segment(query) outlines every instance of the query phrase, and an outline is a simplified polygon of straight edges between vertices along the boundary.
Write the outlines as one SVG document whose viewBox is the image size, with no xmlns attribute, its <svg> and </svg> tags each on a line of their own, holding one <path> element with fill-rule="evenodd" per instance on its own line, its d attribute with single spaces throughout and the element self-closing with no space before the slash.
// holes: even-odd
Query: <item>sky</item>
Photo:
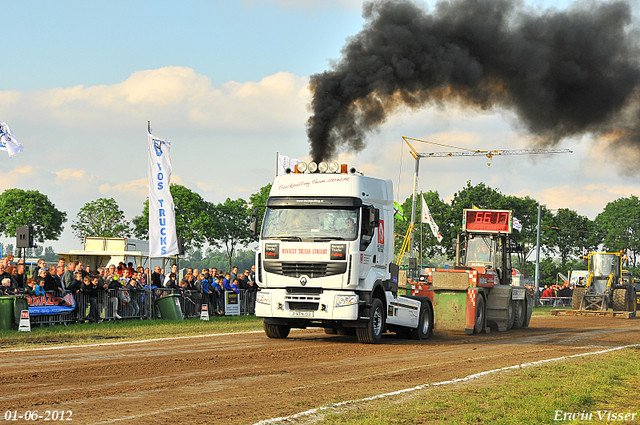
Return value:
<svg viewBox="0 0 640 425">
<path fill-rule="evenodd" d="M 82 246 L 73 235 L 70 227 L 82 205 L 100 198 L 114 198 L 128 219 L 140 214 L 147 195 L 147 121 L 156 136 L 172 142 L 173 183 L 184 185 L 212 203 L 239 198 L 245 199 L 275 178 L 276 153 L 309 161 L 309 147 L 306 131 L 311 96 L 307 86 L 311 75 L 330 69 L 331 63 L 339 59 L 346 40 L 363 29 L 362 1 L 341 0 L 147 1 L 0 1 L 3 17 L 1 41 L 3 62 L 0 68 L 0 120 L 6 122 L 26 149 L 11 159 L 0 151 L 0 191 L 10 188 L 37 190 L 48 196 L 58 209 L 68 213 L 61 240 L 43 243 L 62 253 Z M 551 209 L 569 208 L 592 219 L 612 200 L 640 194 L 639 176 L 626 174 L 601 140 L 586 136 L 562 141 L 557 147 L 573 149 L 573 154 L 495 157 L 489 166 L 485 157 L 423 159 L 420 164 L 419 190 L 436 190 L 446 202 L 469 181 L 474 185 L 483 182 L 507 195 L 531 196 Z M 471 149 L 525 149 L 534 147 L 509 110 L 474 111 L 451 103 L 412 111 L 400 111 L 368 138 L 366 148 L 359 152 L 342 151 L 337 159 L 372 176 L 393 180 L 396 201 L 402 202 L 412 193 L 414 162 L 400 136 L 419 138 Z M 566 8 L 569 1 L 525 1 L 533 8 Z M 420 153 L 444 150 L 433 145 L 414 145 Z M 15 244 L 15 239 L 3 238 L 0 242 Z M 427 1 L 424 6 L 431 9 L 435 2 Z"/>
</svg>

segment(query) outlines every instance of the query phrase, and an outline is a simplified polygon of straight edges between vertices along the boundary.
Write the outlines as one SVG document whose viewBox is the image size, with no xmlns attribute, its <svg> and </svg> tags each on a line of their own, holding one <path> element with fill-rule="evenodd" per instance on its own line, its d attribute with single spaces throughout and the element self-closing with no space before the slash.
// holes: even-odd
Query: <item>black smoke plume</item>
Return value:
<svg viewBox="0 0 640 425">
<path fill-rule="evenodd" d="M 640 148 L 640 111 L 639 105 L 640 57 L 631 6 L 625 1 L 600 2 L 581 1 L 565 10 L 552 9 L 537 11 L 516 0 L 461 0 L 439 1 L 432 12 L 408 0 L 366 2 L 362 13 L 366 21 L 362 31 L 348 40 L 341 57 L 329 71 L 311 76 L 312 114 L 306 125 L 312 156 L 315 161 L 330 159 L 344 146 L 356 152 L 364 147 L 367 133 L 374 131 L 398 108 L 419 108 L 456 101 L 480 110 L 501 108 L 515 112 L 520 124 L 542 144 L 552 145 L 567 137 L 590 133 L 607 138 L 615 145 Z"/>
</svg>

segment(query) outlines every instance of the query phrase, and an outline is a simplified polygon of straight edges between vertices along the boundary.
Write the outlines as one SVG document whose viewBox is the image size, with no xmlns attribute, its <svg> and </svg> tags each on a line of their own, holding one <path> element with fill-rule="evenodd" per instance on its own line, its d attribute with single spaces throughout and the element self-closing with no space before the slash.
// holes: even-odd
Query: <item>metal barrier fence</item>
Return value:
<svg viewBox="0 0 640 425">
<path fill-rule="evenodd" d="M 179 294 L 182 313 L 184 318 L 200 318 L 203 302 L 207 303 L 210 316 L 219 315 L 224 315 L 224 298 L 190 290 L 157 288 L 152 290 L 151 297 L 151 303 L 147 301 L 147 291 L 133 291 L 124 289 L 103 291 L 98 291 L 95 296 L 79 291 L 74 294 L 76 309 L 67 313 L 48 315 L 30 315 L 31 325 L 42 325 L 67 324 L 80 322 L 107 321 L 121 319 L 130 319 L 161 318 L 160 313 L 155 303 L 156 299 L 169 294 Z M 255 303 L 255 293 L 251 293 L 242 289 L 239 294 L 240 315 L 253 314 Z M 50 292 L 51 295 L 59 296 L 58 293 Z M 151 308 L 151 314 L 148 313 Z"/>
</svg>

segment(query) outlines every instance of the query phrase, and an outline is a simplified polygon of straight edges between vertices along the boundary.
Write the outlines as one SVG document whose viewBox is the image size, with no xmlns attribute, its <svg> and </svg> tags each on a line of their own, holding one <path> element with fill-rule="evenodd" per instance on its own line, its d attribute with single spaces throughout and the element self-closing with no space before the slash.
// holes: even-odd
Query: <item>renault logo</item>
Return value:
<svg viewBox="0 0 640 425">
<path fill-rule="evenodd" d="M 307 276 L 301 276 L 300 279 L 300 283 L 303 287 L 304 286 L 307 284 L 308 280 Z"/>
</svg>

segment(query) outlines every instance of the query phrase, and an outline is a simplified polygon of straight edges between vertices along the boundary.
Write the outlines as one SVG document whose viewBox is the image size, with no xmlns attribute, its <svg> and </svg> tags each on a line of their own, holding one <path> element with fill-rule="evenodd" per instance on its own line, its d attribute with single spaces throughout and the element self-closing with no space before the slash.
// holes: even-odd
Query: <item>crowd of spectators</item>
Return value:
<svg viewBox="0 0 640 425">
<path fill-rule="evenodd" d="M 40 259 L 28 278 L 23 258 L 14 263 L 14 257 L 10 255 L 0 260 L 0 295 L 23 295 L 40 296 L 46 293 L 59 297 L 70 292 L 77 298 L 77 294 L 83 294 L 89 305 L 88 321 L 93 322 L 100 322 L 98 299 L 100 292 L 106 292 L 107 302 L 111 304 L 112 318 L 118 319 L 122 318 L 119 313 L 121 306 L 129 306 L 137 316 L 142 307 L 136 294 L 143 294 L 150 289 L 155 296 L 161 296 L 169 292 L 181 294 L 190 304 L 185 306 L 191 313 L 199 311 L 201 304 L 207 304 L 212 315 L 224 315 L 226 292 L 242 293 L 246 300 L 246 309 L 248 314 L 255 314 L 255 293 L 259 290 L 255 280 L 255 266 L 239 274 L 237 265 L 233 267 L 231 273 L 224 273 L 216 268 L 200 270 L 189 268 L 180 280 L 177 265 L 173 264 L 167 274 L 160 266 L 156 266 L 153 272 L 141 266 L 134 269 L 132 262 L 127 265 L 122 263 L 101 267 L 94 271 L 80 261 L 71 262 L 67 264 L 64 258 L 59 258 L 56 265 L 47 266 L 44 259 Z"/>
</svg>

